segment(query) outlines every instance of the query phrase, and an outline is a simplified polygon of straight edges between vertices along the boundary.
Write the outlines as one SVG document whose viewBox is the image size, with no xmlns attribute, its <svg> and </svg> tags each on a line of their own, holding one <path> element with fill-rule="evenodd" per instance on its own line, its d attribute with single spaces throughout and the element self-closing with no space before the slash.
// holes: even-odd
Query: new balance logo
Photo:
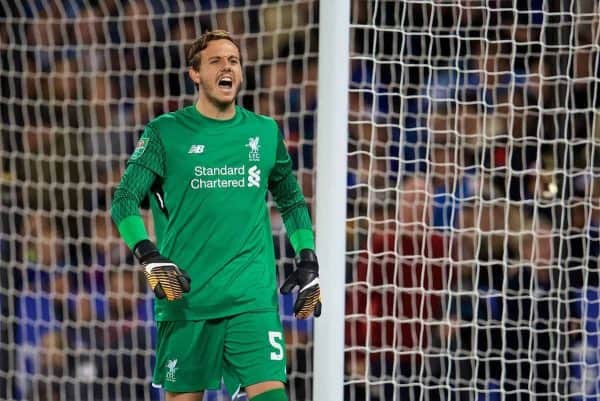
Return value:
<svg viewBox="0 0 600 401">
<path fill-rule="evenodd" d="M 259 170 L 257 166 L 253 166 L 249 168 L 248 173 L 248 187 L 260 187 L 260 179 L 261 179 L 260 175 L 261 171 Z"/>
<path fill-rule="evenodd" d="M 202 154 L 204 151 L 205 147 L 206 146 L 198 144 L 200 145 L 192 145 L 189 150 L 188 153 L 189 154 Z"/>
</svg>

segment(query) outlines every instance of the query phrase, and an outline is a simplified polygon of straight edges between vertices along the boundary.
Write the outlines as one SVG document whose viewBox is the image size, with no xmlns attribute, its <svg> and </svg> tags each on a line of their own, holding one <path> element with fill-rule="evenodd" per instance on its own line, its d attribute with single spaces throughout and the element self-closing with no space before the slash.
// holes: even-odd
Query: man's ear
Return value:
<svg viewBox="0 0 600 401">
<path fill-rule="evenodd" d="M 200 72 L 192 67 L 191 66 L 188 70 L 188 73 L 192 81 L 197 85 L 199 85 L 200 79 Z"/>
</svg>

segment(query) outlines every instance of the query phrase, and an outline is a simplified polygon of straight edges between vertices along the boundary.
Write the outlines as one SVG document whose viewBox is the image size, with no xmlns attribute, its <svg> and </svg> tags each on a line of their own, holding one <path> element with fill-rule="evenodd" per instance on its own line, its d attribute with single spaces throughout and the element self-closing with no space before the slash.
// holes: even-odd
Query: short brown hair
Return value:
<svg viewBox="0 0 600 401">
<path fill-rule="evenodd" d="M 220 40 L 223 39 L 228 40 L 234 44 L 240 53 L 240 64 L 241 62 L 241 49 L 239 43 L 232 37 L 228 31 L 222 30 L 212 30 L 214 31 L 209 31 L 203 34 L 197 39 L 189 45 L 186 51 L 186 65 L 195 69 L 198 69 L 200 65 L 200 52 L 205 49 L 210 41 Z"/>
</svg>

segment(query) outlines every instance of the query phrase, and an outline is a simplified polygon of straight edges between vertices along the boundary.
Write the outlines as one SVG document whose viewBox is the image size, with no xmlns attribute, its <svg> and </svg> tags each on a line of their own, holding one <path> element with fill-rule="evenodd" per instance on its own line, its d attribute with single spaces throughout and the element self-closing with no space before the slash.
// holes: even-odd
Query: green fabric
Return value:
<svg viewBox="0 0 600 401">
<path fill-rule="evenodd" d="M 295 232 L 298 230 L 307 230 L 312 232 L 312 226 L 311 219 L 308 212 L 308 208 L 303 204 L 301 204 L 281 215 L 286 228 L 287 233 L 291 236 Z"/>
<path fill-rule="evenodd" d="M 277 160 L 276 164 L 278 168 L 271 174 L 269 182 L 269 189 L 280 213 L 293 248 L 297 252 L 302 249 L 308 248 L 314 250 L 314 236 L 312 233 L 312 225 L 307 206 L 301 189 L 297 181 L 292 172 L 292 161 L 288 154 L 282 139 L 278 142 L 277 155 Z"/>
<path fill-rule="evenodd" d="M 221 380 L 231 396 L 242 387 L 260 382 L 273 381 L 286 382 L 286 364 L 285 343 L 282 324 L 277 310 L 272 311 L 244 313 L 220 319 L 193 321 L 162 321 L 157 323 L 156 360 L 153 375 L 152 383 L 170 392 L 194 392 L 221 388 Z M 176 370 L 168 367 L 176 360 Z"/>
<path fill-rule="evenodd" d="M 290 242 L 296 254 L 298 254 L 301 250 L 306 249 L 310 249 L 314 251 L 315 249 L 314 234 L 312 230 L 302 229 L 298 229 L 290 235 Z"/>
<path fill-rule="evenodd" d="M 154 232 L 156 240 L 156 246 L 160 249 L 162 243 L 164 232 L 165 232 L 168 220 L 166 215 L 161 209 L 159 204 L 154 194 L 149 194 L 150 202 L 150 208 L 152 213 L 154 225 Z"/>
<path fill-rule="evenodd" d="M 170 321 L 157 323 L 157 339 L 155 351 L 156 362 L 154 368 L 152 382 L 153 386 L 159 386 L 169 392 L 198 392 L 211 389 L 215 390 L 220 388 L 224 361 L 223 358 L 224 344 L 227 325 L 225 320 L 205 320 L 201 321 Z M 174 368 L 171 366 L 175 360 Z"/>
<path fill-rule="evenodd" d="M 131 216 L 139 216 L 139 205 L 147 195 L 150 200 L 150 204 L 154 219 L 154 225 L 156 241 L 159 248 L 166 225 L 166 216 L 159 206 L 156 197 L 148 191 L 164 172 L 164 151 L 159 138 L 156 133 L 151 127 L 147 127 L 139 141 L 129 161 L 124 174 L 113 197 L 111 213 L 117 227 L 125 219 Z M 154 157 L 142 157 L 146 152 Z M 125 242 L 129 244 L 128 240 L 124 237 Z"/>
<path fill-rule="evenodd" d="M 165 206 L 168 211 L 168 220 L 160 222 L 161 241 L 159 247 L 161 254 L 171 259 L 192 277 L 191 289 L 182 302 L 155 301 L 155 316 L 158 321 L 213 319 L 249 311 L 278 310 L 278 303 L 275 261 L 269 212 L 266 201 L 267 191 L 271 191 L 290 233 L 303 229 L 311 230 L 311 225 L 304 199 L 292 171 L 290 157 L 274 120 L 236 106 L 235 116 L 228 120 L 214 120 L 201 115 L 193 105 L 161 116 L 149 123 L 142 137 L 143 141 L 135 156 L 129 162 L 128 170 L 135 165 L 152 171 L 163 189 Z"/>
<path fill-rule="evenodd" d="M 290 234 L 290 242 L 295 251 L 297 255 L 302 249 L 308 249 L 315 250 L 315 236 L 312 230 L 303 229 L 299 229 Z"/>
<path fill-rule="evenodd" d="M 280 388 L 281 389 L 276 389 L 267 391 L 260 394 L 250 399 L 252 401 L 288 401 L 288 398 L 285 392 L 285 390 Z"/>
<path fill-rule="evenodd" d="M 148 235 L 142 218 L 138 215 L 133 215 L 123 219 L 118 226 L 118 230 L 122 238 L 129 248 L 133 250 L 134 246 L 141 240 L 148 239 Z"/>
<path fill-rule="evenodd" d="M 111 208 L 111 213 L 113 220 L 118 227 L 125 218 L 135 215 L 140 215 L 139 210 L 139 205 L 147 194 L 156 179 L 156 174 L 151 170 L 143 166 L 134 164 L 129 164 L 113 196 Z"/>
<path fill-rule="evenodd" d="M 165 154 L 160 136 L 159 135 L 152 123 L 149 123 L 145 129 L 135 149 L 128 162 L 128 164 L 138 164 L 154 172 L 157 176 L 162 177 L 165 173 Z"/>
<path fill-rule="evenodd" d="M 301 189 L 297 181 L 291 172 L 291 160 L 289 166 L 280 165 L 281 169 L 289 170 L 289 173 L 277 181 L 270 182 L 270 189 L 286 228 L 287 233 L 290 235 L 300 229 L 312 230 L 311 220 L 308 211 Z"/>
</svg>

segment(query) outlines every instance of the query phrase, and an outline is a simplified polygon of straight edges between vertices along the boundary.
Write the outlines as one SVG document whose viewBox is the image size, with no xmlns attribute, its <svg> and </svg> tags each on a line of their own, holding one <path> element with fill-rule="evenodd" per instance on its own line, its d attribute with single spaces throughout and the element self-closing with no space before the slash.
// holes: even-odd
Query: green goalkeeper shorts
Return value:
<svg viewBox="0 0 600 401">
<path fill-rule="evenodd" d="M 157 323 L 156 363 L 153 378 L 153 386 L 160 387 L 170 392 L 197 392 L 209 389 L 219 389 L 223 380 L 228 391 L 232 394 L 242 387 L 266 381 L 286 381 L 286 369 L 285 346 L 281 322 L 277 311 L 249 312 L 225 318 L 196 321 L 162 321 Z"/>
</svg>

